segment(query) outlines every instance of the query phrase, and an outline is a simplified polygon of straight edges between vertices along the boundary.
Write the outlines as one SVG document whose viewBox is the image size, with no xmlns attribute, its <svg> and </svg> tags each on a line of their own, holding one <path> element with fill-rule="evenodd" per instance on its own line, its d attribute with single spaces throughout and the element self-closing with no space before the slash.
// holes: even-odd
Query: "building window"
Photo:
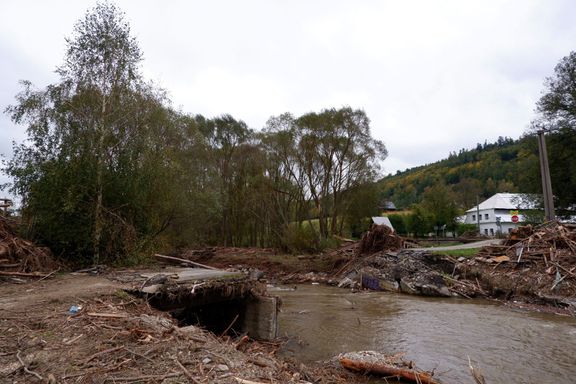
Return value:
<svg viewBox="0 0 576 384">
<path fill-rule="evenodd" d="M 482 220 L 482 216 L 481 213 L 478 217 L 478 220 L 481 221 Z"/>
<path fill-rule="evenodd" d="M 490 228 L 490 235 L 493 236 L 494 235 L 494 231 L 493 228 Z"/>
<path fill-rule="evenodd" d="M 512 229 L 513 228 L 508 228 L 508 233 L 511 233 Z"/>
<path fill-rule="evenodd" d="M 472 221 L 476 221 L 476 215 L 472 215 Z"/>
<path fill-rule="evenodd" d="M 484 230 L 485 235 L 488 235 L 488 230 L 486 227 Z"/>
<path fill-rule="evenodd" d="M 485 220 L 488 220 L 489 218 L 489 214 L 485 214 Z"/>
</svg>

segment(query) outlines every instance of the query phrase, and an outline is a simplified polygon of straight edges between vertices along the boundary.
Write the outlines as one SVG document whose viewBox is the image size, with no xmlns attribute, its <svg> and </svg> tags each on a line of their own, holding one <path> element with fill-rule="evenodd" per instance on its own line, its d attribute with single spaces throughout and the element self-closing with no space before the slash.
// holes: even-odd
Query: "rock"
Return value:
<svg viewBox="0 0 576 384">
<path fill-rule="evenodd" d="M 256 269 L 252 269 L 249 274 L 250 279 L 254 280 L 258 280 L 264 277 L 264 272 L 260 270 Z"/>
<path fill-rule="evenodd" d="M 338 283 L 338 287 L 341 288 L 347 288 L 352 287 L 355 283 L 353 280 L 347 277 L 345 277 Z"/>
<path fill-rule="evenodd" d="M 401 292 L 407 293 L 410 294 L 414 294 L 414 295 L 418 294 L 418 292 L 412 284 L 407 278 L 402 278 L 400 281 L 400 288 Z"/>
<path fill-rule="evenodd" d="M 356 280 L 358 276 L 358 272 L 357 272 L 354 270 L 352 270 L 352 271 L 348 273 L 345 277 L 346 277 L 352 280 Z"/>
<path fill-rule="evenodd" d="M 218 364 L 215 368 L 216 370 L 221 372 L 225 372 L 229 370 L 229 367 L 227 365 L 223 364 Z"/>
<path fill-rule="evenodd" d="M 209 358 L 207 357 L 203 359 L 202 362 L 204 364 L 209 364 L 213 361 Z"/>
<path fill-rule="evenodd" d="M 386 291 L 390 291 L 395 292 L 399 291 L 400 286 L 398 282 L 397 281 L 385 280 L 381 279 L 379 282 L 380 287 L 384 290 Z"/>
</svg>

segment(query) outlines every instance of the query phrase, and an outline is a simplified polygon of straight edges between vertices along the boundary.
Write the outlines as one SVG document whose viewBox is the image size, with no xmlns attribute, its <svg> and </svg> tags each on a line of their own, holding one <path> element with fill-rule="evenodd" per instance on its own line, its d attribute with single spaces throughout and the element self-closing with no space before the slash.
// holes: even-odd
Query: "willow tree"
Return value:
<svg viewBox="0 0 576 384">
<path fill-rule="evenodd" d="M 150 218 L 156 208 L 150 195 L 159 189 L 164 172 L 157 169 L 168 164 L 159 148 L 173 132 L 169 132 L 171 116 L 163 105 L 163 94 L 143 82 L 138 70 L 142 54 L 121 12 L 111 3 L 99 3 L 76 24 L 72 37 L 66 40 L 67 46 L 64 62 L 56 71 L 60 78 L 59 82 L 35 91 L 30 83 L 24 82 L 24 89 L 17 97 L 17 104 L 7 109 L 15 123 L 27 124 L 28 141 L 15 147 L 14 156 L 5 169 L 14 178 L 13 191 L 22 196 L 25 214 L 30 218 L 36 235 L 58 252 L 65 253 L 70 257 L 90 258 L 95 263 L 132 252 L 140 236 L 157 231 L 151 227 Z"/>
<path fill-rule="evenodd" d="M 341 219 L 356 200 L 353 196 L 361 186 L 374 181 L 380 170 L 380 163 L 387 155 L 385 145 L 380 141 L 373 138 L 370 133 L 370 122 L 364 111 L 345 107 L 338 109 L 327 109 L 318 113 L 311 112 L 294 119 L 289 113 L 269 120 L 266 132 L 273 134 L 283 143 L 277 155 L 282 165 L 282 171 L 298 189 L 303 201 L 309 201 L 314 207 L 314 215 L 319 221 L 319 238 L 326 238 L 342 231 Z"/>
</svg>

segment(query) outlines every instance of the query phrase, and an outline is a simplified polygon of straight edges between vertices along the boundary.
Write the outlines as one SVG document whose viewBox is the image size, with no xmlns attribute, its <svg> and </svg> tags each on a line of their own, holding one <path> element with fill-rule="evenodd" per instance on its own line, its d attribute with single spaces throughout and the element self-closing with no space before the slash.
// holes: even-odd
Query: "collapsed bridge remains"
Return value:
<svg viewBox="0 0 576 384">
<path fill-rule="evenodd" d="M 279 299 L 268 295 L 264 284 L 242 273 L 214 269 L 169 267 L 160 273 L 145 273 L 133 284 L 133 288 L 126 290 L 132 294 L 145 298 L 153 307 L 170 313 L 178 321 L 181 326 L 194 325 L 200 326 L 218 335 L 230 334 L 235 335 L 246 334 L 253 339 L 269 340 L 277 337 L 277 319 Z"/>
</svg>

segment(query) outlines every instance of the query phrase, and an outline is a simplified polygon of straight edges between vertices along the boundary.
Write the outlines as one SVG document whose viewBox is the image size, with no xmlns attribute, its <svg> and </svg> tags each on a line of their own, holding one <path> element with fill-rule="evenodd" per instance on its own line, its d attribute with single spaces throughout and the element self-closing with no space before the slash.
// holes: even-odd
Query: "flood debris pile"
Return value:
<svg viewBox="0 0 576 384">
<path fill-rule="evenodd" d="M 576 225 L 559 223 L 556 220 L 537 227 L 527 226 L 520 227 L 510 234 L 503 245 L 483 247 L 476 257 L 466 263 L 472 273 L 478 273 L 491 291 L 496 295 L 510 297 L 517 295 L 531 296 L 546 299 L 557 299 L 561 297 L 574 298 L 576 294 Z"/>
<path fill-rule="evenodd" d="M 354 279 L 360 282 L 360 286 L 367 289 L 389 291 L 428 296 L 441 296 L 448 297 L 453 295 L 444 280 L 443 273 L 452 271 L 454 265 L 451 259 L 427 252 L 407 251 L 395 252 L 377 253 L 361 259 L 359 264 L 346 275 L 347 279 Z"/>
<path fill-rule="evenodd" d="M 379 352 L 371 351 L 362 351 L 358 352 L 351 352 L 342 354 L 338 356 L 338 360 L 343 367 L 352 371 L 364 374 L 383 376 L 396 379 L 403 382 L 429 384 L 439 384 L 440 382 L 433 378 L 434 372 L 427 372 L 417 368 L 412 361 L 406 361 L 402 359 L 403 354 L 399 354 L 390 356 Z"/>
<path fill-rule="evenodd" d="M 308 367 L 278 359 L 275 355 L 280 342 L 258 342 L 244 335 L 230 336 L 218 336 L 195 326 L 178 327 L 173 319 L 147 305 L 145 300 L 131 297 L 121 292 L 111 295 L 106 295 L 79 303 L 80 310 L 74 314 L 68 313 L 69 303 L 56 303 L 49 308 L 40 304 L 35 308 L 0 312 L 0 324 L 3 330 L 0 334 L 0 376 L 11 382 L 86 383 L 154 383 L 171 384 L 187 382 L 194 383 L 264 383 L 270 382 L 300 384 L 311 383 L 345 383 L 342 373 L 327 370 L 322 367 Z"/>
<path fill-rule="evenodd" d="M 443 274 L 452 272 L 454 268 L 454 260 L 448 257 L 420 251 L 404 250 L 404 239 L 394 233 L 389 227 L 382 225 L 373 225 L 370 231 L 365 234 L 357 246 L 355 255 L 335 274 L 341 277 L 339 287 L 363 288 L 372 290 L 401 292 L 411 294 L 429 296 L 450 296 L 454 295 L 446 284 Z"/>
<path fill-rule="evenodd" d="M 44 272 L 53 271 L 59 267 L 53 257 L 49 249 L 45 247 L 40 247 L 29 241 L 18 237 L 12 223 L 4 216 L 0 214 L 0 276 L 35 276 L 37 272 Z M 46 273 L 38 273 L 39 276 L 44 276 Z"/>
<path fill-rule="evenodd" d="M 376 253 L 377 252 L 388 250 L 397 250 L 403 248 L 404 240 L 400 236 L 396 235 L 392 229 L 385 225 L 378 225 L 374 224 L 369 231 L 364 234 L 361 239 L 358 248 L 358 252 L 363 255 Z"/>
</svg>

